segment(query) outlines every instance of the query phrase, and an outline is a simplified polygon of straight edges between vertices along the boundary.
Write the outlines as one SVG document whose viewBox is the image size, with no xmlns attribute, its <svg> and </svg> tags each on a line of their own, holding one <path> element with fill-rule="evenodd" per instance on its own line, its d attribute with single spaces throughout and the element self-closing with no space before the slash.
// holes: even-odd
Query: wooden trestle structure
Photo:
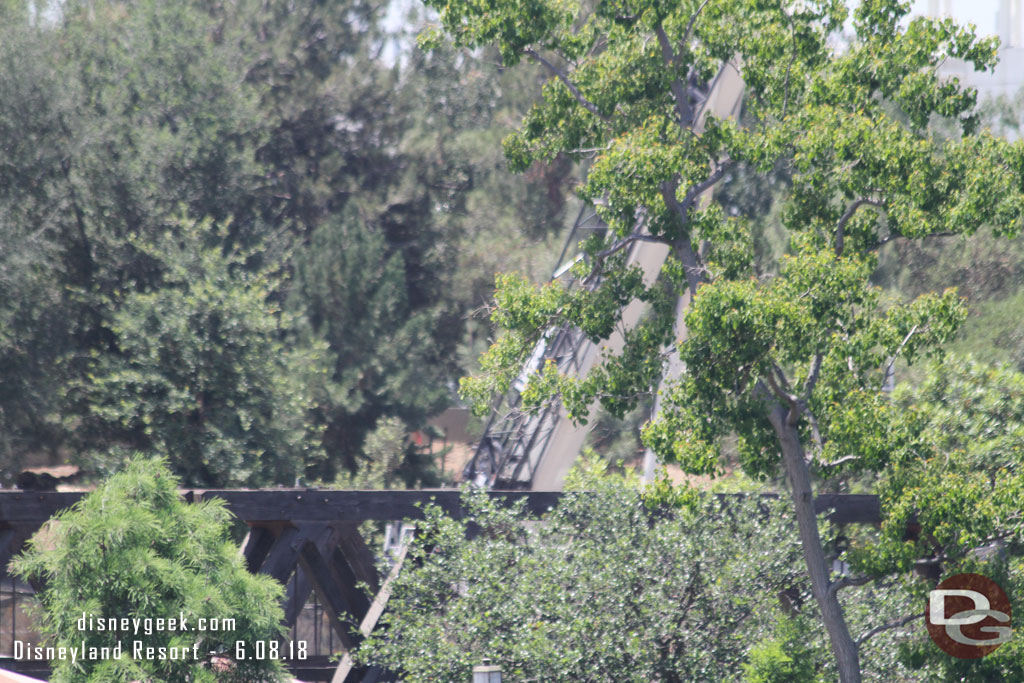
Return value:
<svg viewBox="0 0 1024 683">
<path fill-rule="evenodd" d="M 249 570 L 272 576 L 286 586 L 285 615 L 289 628 L 294 627 L 304 605 L 313 594 L 324 610 L 335 636 L 344 650 L 351 650 L 374 627 L 385 606 L 388 591 L 372 552 L 358 528 L 365 521 L 393 521 L 422 518 L 421 506 L 433 502 L 455 518 L 463 516 L 460 491 L 451 489 L 407 491 L 349 491 L 306 489 L 265 489 L 261 490 L 188 490 L 181 493 L 191 503 L 218 497 L 226 501 L 228 509 L 249 527 L 242 549 Z M 7 565 L 36 531 L 58 511 L 75 504 L 85 493 L 0 491 L 0 580 L 9 580 Z M 325 655 L 288 663 L 298 680 L 342 683 L 386 681 L 382 671 L 355 669 L 347 657 L 340 664 Z M 880 522 L 879 499 L 868 495 L 823 495 L 816 498 L 816 508 L 838 524 Z M 522 499 L 531 515 L 540 516 L 557 504 L 562 492 L 490 491 L 487 495 L 511 503 Z M 19 662 L 10 657 L 0 657 L 0 667 L 44 678 L 49 672 L 37 662 Z M 366 585 L 377 597 L 372 600 L 359 586 Z"/>
</svg>

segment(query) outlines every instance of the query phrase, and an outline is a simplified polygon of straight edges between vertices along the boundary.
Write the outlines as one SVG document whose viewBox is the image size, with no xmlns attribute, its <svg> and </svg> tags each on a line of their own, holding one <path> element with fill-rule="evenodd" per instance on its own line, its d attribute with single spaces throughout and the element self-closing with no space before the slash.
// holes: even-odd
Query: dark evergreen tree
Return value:
<svg viewBox="0 0 1024 683">
<path fill-rule="evenodd" d="M 118 351 L 91 356 L 85 377 L 67 383 L 67 404 L 76 424 L 70 425 L 77 461 L 94 471 L 115 472 L 134 451 L 167 454 L 173 473 L 189 486 L 259 486 L 291 484 L 324 461 L 319 431 L 313 412 L 327 382 L 326 344 L 315 341 L 304 343 L 293 315 L 280 311 L 270 299 L 277 288 L 274 272 L 251 272 L 243 268 L 244 254 L 223 254 L 219 246 L 195 249 L 210 228 L 203 224 L 182 228 L 177 235 L 150 242 L 134 240 L 132 245 L 158 265 L 162 273 L 162 286 L 151 291 L 132 291 L 106 305 L 112 312 L 109 326 Z"/>
<path fill-rule="evenodd" d="M 338 360 L 326 387 L 308 387 L 304 394 L 318 393 L 317 428 L 324 427 L 327 463 L 307 473 L 332 477 L 340 467 L 355 467 L 366 434 L 379 418 L 397 417 L 414 430 L 452 399 L 451 381 L 465 370 L 468 313 L 483 303 L 497 267 L 530 267 L 532 255 L 552 250 L 539 240 L 561 228 L 568 163 L 539 165 L 532 176 L 510 182 L 495 144 L 514 110 L 527 107 L 533 71 L 500 70 L 483 56 L 465 56 L 457 67 L 419 52 L 379 28 L 384 8 L 357 0 L 339 3 L 242 0 L 238 3 L 72 0 L 36 11 L 16 1 L 6 4 L 0 44 L 0 134 L 6 154 L 0 172 L 0 232 L 8 248 L 0 257 L 0 365 L 0 449 L 10 471 L 26 456 L 48 451 L 54 459 L 77 453 L 81 462 L 102 470 L 120 458 L 98 458 L 99 453 L 157 447 L 125 422 L 135 399 L 102 378 L 140 354 L 150 359 L 150 369 L 184 395 L 194 390 L 170 363 L 176 354 L 143 350 L 120 331 L 147 306 L 168 306 L 183 290 L 170 264 L 139 245 L 176 239 L 184 253 L 215 249 L 246 254 L 245 262 L 230 265 L 232 276 L 282 269 L 266 299 L 307 322 L 308 335 L 288 339 L 311 353 L 322 338 Z M 177 471 L 196 484 L 223 481 L 232 458 L 203 472 L 176 461 Z M 208 380 L 231 376 L 224 367 L 194 366 Z M 222 334 L 240 334 L 239 344 L 261 325 L 242 323 Z M 356 232 L 365 261 L 343 255 Z M 391 62 L 380 56 L 389 43 L 404 53 Z M 116 419 L 104 411 L 124 399 L 128 405 Z M 409 463 L 409 481 L 428 474 Z M 376 304 L 351 299 L 373 291 Z M 220 363 L 228 357 L 211 355 L 204 363 Z M 278 484 L 295 481 L 281 469 Z M 248 473 L 227 480 L 251 481 Z"/>
</svg>

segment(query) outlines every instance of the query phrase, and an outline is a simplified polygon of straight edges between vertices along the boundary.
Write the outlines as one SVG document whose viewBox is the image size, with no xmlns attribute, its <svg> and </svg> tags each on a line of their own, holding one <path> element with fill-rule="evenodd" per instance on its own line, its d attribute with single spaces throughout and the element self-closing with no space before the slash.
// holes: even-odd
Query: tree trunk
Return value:
<svg viewBox="0 0 1024 683">
<path fill-rule="evenodd" d="M 771 411 L 770 419 L 780 443 L 785 467 L 790 485 L 803 553 L 812 585 L 813 594 L 820 610 L 838 666 L 841 683 L 861 683 L 858 647 L 851 637 L 835 591 L 830 592 L 829 570 L 818 531 L 817 520 L 813 505 L 813 492 L 802 445 L 796 427 L 788 423 L 788 409 L 776 404 Z"/>
</svg>

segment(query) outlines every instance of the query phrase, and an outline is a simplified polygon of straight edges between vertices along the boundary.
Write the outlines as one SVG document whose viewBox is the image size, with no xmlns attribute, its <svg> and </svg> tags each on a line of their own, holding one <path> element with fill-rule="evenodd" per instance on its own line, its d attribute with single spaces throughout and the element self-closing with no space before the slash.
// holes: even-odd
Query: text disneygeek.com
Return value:
<svg viewBox="0 0 1024 683">
<path fill-rule="evenodd" d="M 276 641 L 234 642 L 233 652 L 199 651 L 200 641 L 186 646 L 156 646 L 145 640 L 127 637 L 99 646 L 87 644 L 87 636 L 79 644 L 59 647 L 18 640 L 14 640 L 14 660 L 67 661 L 74 663 L 81 661 L 118 660 L 126 656 L 136 660 L 197 660 L 234 655 L 234 659 L 307 659 L 308 649 L 305 640 L 280 643 Z M 150 636 L 156 633 L 171 632 L 224 632 L 236 630 L 236 621 L 232 618 L 199 618 L 187 616 L 182 611 L 178 617 L 167 618 L 117 617 L 98 617 L 84 612 L 77 622 L 78 630 L 83 633 L 112 633 L 127 636 Z"/>
</svg>

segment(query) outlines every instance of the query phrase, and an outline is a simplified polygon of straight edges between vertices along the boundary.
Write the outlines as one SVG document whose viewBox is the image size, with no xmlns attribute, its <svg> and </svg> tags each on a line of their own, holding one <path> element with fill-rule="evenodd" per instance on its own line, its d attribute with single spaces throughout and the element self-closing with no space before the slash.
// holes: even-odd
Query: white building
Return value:
<svg viewBox="0 0 1024 683">
<path fill-rule="evenodd" d="M 940 68 L 940 73 L 951 77 L 955 76 L 963 83 L 977 89 L 979 103 L 989 98 L 1003 96 L 1014 97 L 1024 86 L 1024 47 L 1002 47 L 999 52 L 999 62 L 994 72 L 975 72 L 972 66 L 958 60 L 950 60 Z"/>
<path fill-rule="evenodd" d="M 1000 39 L 999 62 L 994 72 L 976 73 L 972 67 L 955 59 L 941 66 L 940 73 L 957 78 L 963 83 L 977 89 L 979 103 L 989 98 L 1003 96 L 1014 97 L 1024 86 L 1024 0 L 999 0 L 995 24 L 996 33 Z M 971 20 L 973 13 L 971 9 L 951 0 L 928 0 L 926 15 L 936 17 L 951 16 L 964 23 Z M 980 27 L 978 33 L 984 35 L 990 31 Z"/>
</svg>

